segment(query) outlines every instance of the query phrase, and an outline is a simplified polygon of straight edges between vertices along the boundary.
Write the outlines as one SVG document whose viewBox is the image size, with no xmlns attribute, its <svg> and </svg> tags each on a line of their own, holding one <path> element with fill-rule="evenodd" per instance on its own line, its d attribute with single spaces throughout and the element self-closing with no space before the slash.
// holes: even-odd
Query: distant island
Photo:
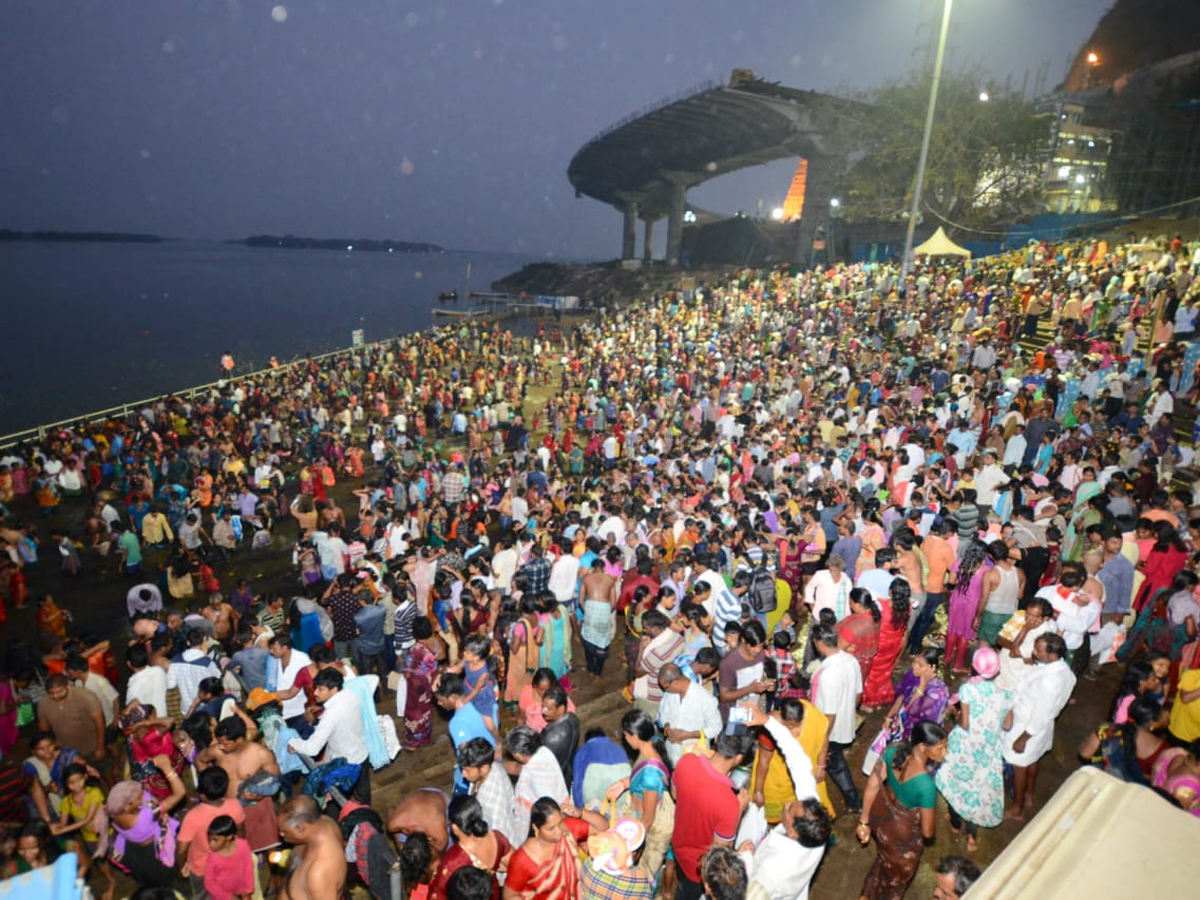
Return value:
<svg viewBox="0 0 1200 900">
<path fill-rule="evenodd" d="M 165 239 L 157 235 L 113 232 L 41 231 L 23 231 L 0 229 L 0 241 L 19 242 L 100 242 L 123 243 L 162 243 Z"/>
<path fill-rule="evenodd" d="M 371 252 L 438 253 L 445 252 L 445 248 L 432 243 L 385 240 L 326 238 L 328 239 L 298 237 L 290 235 L 281 236 L 257 235 L 241 240 L 231 241 L 248 247 L 298 249 L 334 250 L 343 251 L 349 250 Z"/>
</svg>

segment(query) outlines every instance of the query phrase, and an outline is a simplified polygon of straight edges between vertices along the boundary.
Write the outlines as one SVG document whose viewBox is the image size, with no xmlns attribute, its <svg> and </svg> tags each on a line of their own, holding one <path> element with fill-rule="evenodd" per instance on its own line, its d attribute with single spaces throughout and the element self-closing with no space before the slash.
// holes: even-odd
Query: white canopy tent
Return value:
<svg viewBox="0 0 1200 900">
<path fill-rule="evenodd" d="M 933 235 L 913 250 L 916 255 L 935 257 L 942 256 L 957 256 L 967 258 L 971 257 L 970 251 L 954 243 L 945 233 L 943 228 L 939 226 Z"/>
</svg>

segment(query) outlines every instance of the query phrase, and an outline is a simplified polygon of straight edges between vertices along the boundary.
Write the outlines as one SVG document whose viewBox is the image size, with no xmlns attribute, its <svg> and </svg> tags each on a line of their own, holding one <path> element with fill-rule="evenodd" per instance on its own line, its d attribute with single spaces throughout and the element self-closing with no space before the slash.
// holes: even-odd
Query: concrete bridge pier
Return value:
<svg viewBox="0 0 1200 900">
<path fill-rule="evenodd" d="M 631 260 L 636 258 L 636 229 L 638 218 L 638 211 L 639 207 L 637 201 L 627 201 L 623 209 L 623 227 L 621 260 Z"/>
<path fill-rule="evenodd" d="M 671 187 L 670 202 L 668 214 L 668 224 L 666 254 L 666 263 L 671 266 L 678 266 L 680 262 L 682 243 L 683 220 L 686 207 L 686 185 L 679 183 L 673 183 Z"/>
<path fill-rule="evenodd" d="M 813 242 L 818 228 L 827 225 L 830 218 L 830 202 L 834 195 L 834 187 L 838 168 L 833 159 L 828 157 L 808 157 L 808 170 L 803 209 L 800 218 L 793 263 L 807 268 L 813 264 Z"/>
</svg>

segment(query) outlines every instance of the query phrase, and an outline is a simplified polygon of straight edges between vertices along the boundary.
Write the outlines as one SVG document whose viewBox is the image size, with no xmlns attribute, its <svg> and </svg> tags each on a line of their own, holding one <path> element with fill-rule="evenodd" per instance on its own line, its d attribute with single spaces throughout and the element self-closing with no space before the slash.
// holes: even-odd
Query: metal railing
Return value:
<svg viewBox="0 0 1200 900">
<path fill-rule="evenodd" d="M 646 106 L 626 116 L 599 132 L 585 143 L 584 147 L 594 144 L 615 131 L 636 120 L 673 104 L 689 98 L 724 86 L 722 82 L 710 79 L 699 83 Z"/>
</svg>

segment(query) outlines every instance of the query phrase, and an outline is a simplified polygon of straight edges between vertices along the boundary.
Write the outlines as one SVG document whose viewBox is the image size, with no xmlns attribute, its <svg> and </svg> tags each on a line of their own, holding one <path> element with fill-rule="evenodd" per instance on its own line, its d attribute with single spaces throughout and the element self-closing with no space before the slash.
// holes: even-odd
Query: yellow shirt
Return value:
<svg viewBox="0 0 1200 900">
<path fill-rule="evenodd" d="M 1194 691 L 1200 688 L 1200 669 L 1191 669 L 1181 675 L 1178 687 L 1179 692 L 1172 706 L 1169 726 L 1171 734 L 1183 741 L 1190 742 L 1200 737 L 1200 697 L 1188 703 L 1183 702 L 1181 694 L 1186 691 Z"/>
<path fill-rule="evenodd" d="M 171 541 L 174 537 L 169 521 L 162 513 L 149 514 L 143 519 L 142 532 L 144 540 L 150 544 L 156 544 L 166 541 Z"/>
<path fill-rule="evenodd" d="M 82 806 L 76 805 L 73 795 L 69 794 L 64 798 L 61 809 L 73 823 L 86 819 L 89 812 L 93 807 L 101 807 L 104 803 L 104 796 L 99 788 L 88 786 L 86 790 Z M 82 829 L 79 833 L 84 841 L 95 844 L 99 841 L 101 835 L 89 826 Z"/>
</svg>

